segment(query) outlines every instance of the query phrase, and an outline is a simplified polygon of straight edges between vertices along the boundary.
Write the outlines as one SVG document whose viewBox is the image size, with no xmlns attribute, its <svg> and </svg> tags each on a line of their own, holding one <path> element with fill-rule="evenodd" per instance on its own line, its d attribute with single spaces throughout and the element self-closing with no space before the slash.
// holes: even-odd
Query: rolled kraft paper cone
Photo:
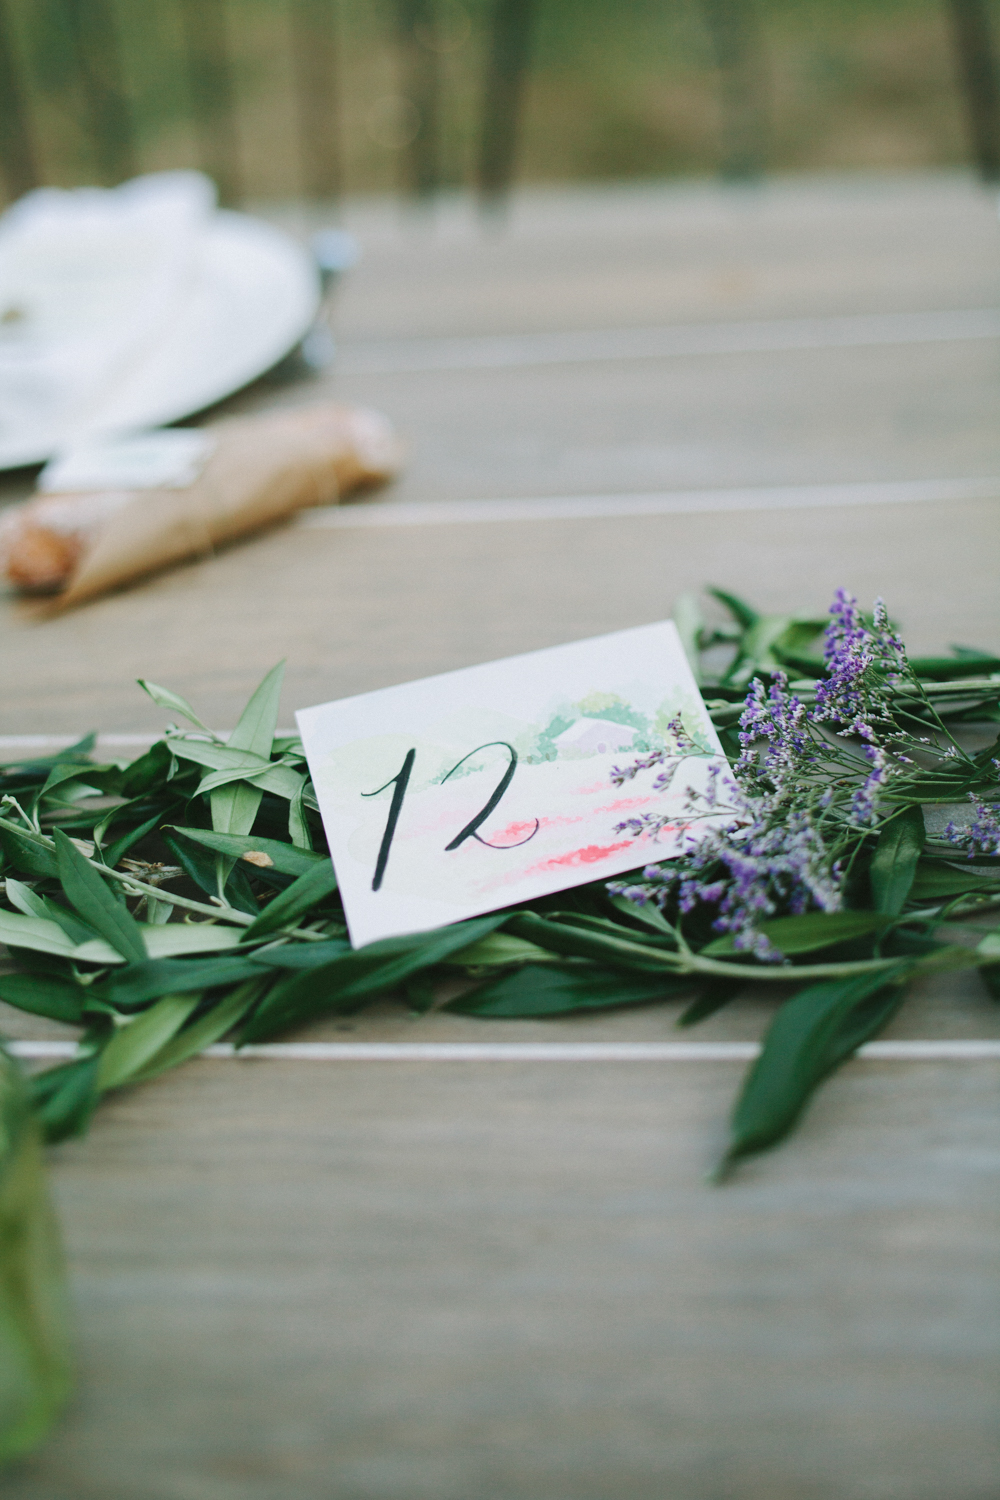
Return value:
<svg viewBox="0 0 1000 1500">
<path fill-rule="evenodd" d="M 302 410 L 227 421 L 210 428 L 218 443 L 197 480 L 185 489 L 153 489 L 101 495 L 45 495 L 28 502 L 22 513 L 20 542 L 37 548 L 46 540 L 51 551 L 61 547 L 71 569 L 65 589 L 53 603 L 58 609 L 70 606 L 167 565 L 208 553 L 216 546 L 275 523 L 304 507 L 330 503 L 349 491 L 388 480 L 398 469 L 399 448 L 387 420 L 376 413 L 327 403 Z M 82 528 L 77 537 L 65 533 L 65 519 L 55 532 L 45 533 L 44 510 L 58 501 L 63 512 L 70 503 L 80 508 Z M 104 518 L 94 526 L 94 511 L 103 502 Z M 19 582 L 12 565 L 7 571 Z"/>
</svg>

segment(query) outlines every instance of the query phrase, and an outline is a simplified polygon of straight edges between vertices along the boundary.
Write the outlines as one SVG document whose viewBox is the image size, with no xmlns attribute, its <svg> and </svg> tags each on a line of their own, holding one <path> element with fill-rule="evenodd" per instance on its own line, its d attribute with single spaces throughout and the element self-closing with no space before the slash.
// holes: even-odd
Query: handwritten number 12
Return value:
<svg viewBox="0 0 1000 1500">
<path fill-rule="evenodd" d="M 518 758 L 516 750 L 509 743 L 497 741 L 481 745 L 460 759 L 442 779 L 442 784 L 469 759 L 481 750 L 497 746 L 506 749 L 510 756 L 509 764 L 483 808 L 475 815 L 446 847 L 446 853 L 455 850 L 470 836 L 485 846 L 497 849 L 516 848 L 534 837 L 540 827 L 538 818 L 531 833 L 516 844 L 496 845 L 480 837 L 477 830 L 498 805 L 512 781 Z M 360 794 L 366 797 L 376 796 L 392 784 L 394 788 L 388 816 L 379 851 L 371 889 L 376 892 L 381 886 L 400 813 L 415 759 L 416 751 L 413 747 L 407 754 L 398 773 L 374 792 Z"/>
</svg>

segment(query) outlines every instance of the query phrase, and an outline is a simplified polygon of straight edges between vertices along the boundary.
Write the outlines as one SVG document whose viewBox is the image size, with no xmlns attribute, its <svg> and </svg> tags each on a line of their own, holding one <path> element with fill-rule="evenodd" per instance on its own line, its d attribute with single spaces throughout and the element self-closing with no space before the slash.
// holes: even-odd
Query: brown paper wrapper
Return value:
<svg viewBox="0 0 1000 1500">
<path fill-rule="evenodd" d="M 221 422 L 211 429 L 217 444 L 196 482 L 184 489 L 152 489 L 133 492 L 85 537 L 64 590 L 51 602 L 56 609 L 65 609 L 166 566 L 210 553 L 219 546 L 281 521 L 302 508 L 335 502 L 347 492 L 389 479 L 398 468 L 399 451 L 387 422 L 376 414 L 327 403 L 312 408 Z M 92 503 L 94 496 L 78 497 Z"/>
</svg>

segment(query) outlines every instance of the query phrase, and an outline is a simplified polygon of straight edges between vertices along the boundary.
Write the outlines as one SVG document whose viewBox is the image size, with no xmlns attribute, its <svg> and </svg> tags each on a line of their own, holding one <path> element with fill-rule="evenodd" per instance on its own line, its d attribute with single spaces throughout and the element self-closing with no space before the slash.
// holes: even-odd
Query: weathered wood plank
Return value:
<svg viewBox="0 0 1000 1500">
<path fill-rule="evenodd" d="M 89 1141 L 58 1150 L 54 1177 L 71 1247 L 84 1353 L 82 1394 L 47 1449 L 5 1479 L 5 1500 L 47 1500 L 56 1493 L 142 1500 L 169 1496 L 463 1500 L 476 1493 L 512 1500 L 606 1500 L 606 1496 L 822 1500 L 902 1493 L 910 1500 L 988 1496 L 997 1459 L 996 1067 L 856 1065 L 819 1099 L 791 1148 L 759 1162 L 723 1191 L 701 1182 L 738 1072 L 734 1067 L 361 1066 L 332 1072 L 290 1064 L 200 1064 L 110 1104 Z"/>
<path fill-rule="evenodd" d="M 88 1140 L 62 1146 L 53 1157 L 81 1321 L 81 1394 L 49 1446 L 5 1479 L 4 1500 L 327 1500 L 608 1500 L 718 1500 L 987 1500 L 997 1468 L 996 1064 L 855 1063 L 823 1089 L 792 1142 L 718 1191 L 703 1185 L 739 1075 L 739 1064 L 339 1064 L 202 1061 L 108 1102 Z M 995 499 L 944 504 L 346 531 L 283 529 L 55 621 L 0 604 L 1 732 L 157 729 L 163 718 L 130 682 L 140 674 L 171 684 L 225 728 L 273 660 L 289 656 L 284 721 L 295 706 L 664 616 L 678 592 L 712 580 L 780 610 L 819 606 L 839 583 L 887 599 L 917 648 L 998 643 Z M 994 209 L 957 178 L 863 187 L 835 184 L 771 187 L 752 205 L 704 188 L 529 195 L 515 206 L 510 239 L 486 246 L 456 219 L 439 239 L 354 207 L 368 251 L 339 304 L 345 332 L 356 339 L 990 304 L 996 279 Z M 413 442 L 398 495 L 418 499 L 1000 473 L 994 345 L 944 346 L 336 381 L 329 390 L 385 408 Z M 672 1039 L 676 1006 L 544 1024 L 410 1016 L 392 1005 L 311 1030 L 313 1039 Z M 997 1037 L 1000 1013 L 965 974 L 924 985 L 892 1024 L 898 1037 Z M 773 1003 L 759 995 L 730 1007 L 697 1032 L 703 1040 L 758 1037 Z M 318 393 L 260 386 L 233 404 L 245 409 Z M 39 1038 L 55 1029 L 0 1008 L 0 1028 Z"/>
</svg>

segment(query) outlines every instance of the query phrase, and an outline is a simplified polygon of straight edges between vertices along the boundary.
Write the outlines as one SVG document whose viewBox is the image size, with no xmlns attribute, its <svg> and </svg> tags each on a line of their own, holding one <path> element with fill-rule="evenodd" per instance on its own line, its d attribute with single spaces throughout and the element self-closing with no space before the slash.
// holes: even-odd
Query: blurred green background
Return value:
<svg viewBox="0 0 1000 1500">
<path fill-rule="evenodd" d="M 517 178 L 531 182 L 640 178 L 715 173 L 747 148 L 750 171 L 932 168 L 967 162 L 971 155 L 949 11 L 943 0 L 758 0 L 741 8 L 742 82 L 720 67 L 719 5 L 711 0 L 536 0 L 518 136 Z M 317 188 L 303 176 L 302 43 L 296 53 L 295 0 L 136 0 L 4 0 L 8 53 L 23 91 L 38 178 L 62 185 L 201 161 L 189 64 L 193 36 L 200 27 L 223 27 L 233 99 L 240 196 L 252 199 L 290 198 Z M 436 0 L 409 6 L 414 35 L 404 40 L 399 0 L 308 0 L 309 21 L 335 64 L 328 96 L 337 160 L 329 175 L 347 193 L 397 190 L 414 137 L 429 128 L 414 97 L 412 46 L 425 51 L 434 82 L 433 156 L 435 185 L 456 187 L 475 178 L 492 0 Z M 93 91 L 118 112 L 132 152 L 117 165 L 93 141 Z M 203 114 L 213 109 L 210 58 L 200 84 Z"/>
</svg>

